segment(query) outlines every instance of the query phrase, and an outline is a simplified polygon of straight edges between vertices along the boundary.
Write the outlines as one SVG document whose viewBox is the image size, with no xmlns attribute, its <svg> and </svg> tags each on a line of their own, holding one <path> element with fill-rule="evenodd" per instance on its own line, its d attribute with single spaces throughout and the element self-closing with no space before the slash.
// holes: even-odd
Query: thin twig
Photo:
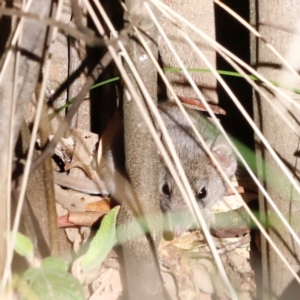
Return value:
<svg viewBox="0 0 300 300">
<path fill-rule="evenodd" d="M 41 22 L 46 25 L 50 26 L 54 26 L 58 28 L 62 31 L 67 35 L 75 38 L 84 40 L 87 45 L 91 47 L 102 47 L 107 45 L 103 38 L 96 37 L 93 31 L 89 29 L 87 34 L 87 28 L 84 30 L 77 28 L 72 27 L 64 23 L 45 16 L 41 16 L 33 13 L 30 13 L 15 9 L 5 8 L 0 8 L 0 14 L 8 16 L 15 16 L 29 18 Z"/>
<path fill-rule="evenodd" d="M 47 157 L 43 165 L 44 181 L 45 193 L 46 203 L 48 215 L 48 224 L 51 254 L 51 255 L 55 256 L 59 256 L 60 247 L 59 244 L 59 234 L 58 229 L 56 224 L 57 222 L 57 215 L 55 201 L 54 181 L 53 176 L 53 170 L 51 157 Z M 43 116 L 40 121 L 40 135 L 41 143 L 42 147 L 48 143 L 50 133 L 49 122 L 47 116 L 46 106 L 44 103 L 42 114 Z"/>
</svg>

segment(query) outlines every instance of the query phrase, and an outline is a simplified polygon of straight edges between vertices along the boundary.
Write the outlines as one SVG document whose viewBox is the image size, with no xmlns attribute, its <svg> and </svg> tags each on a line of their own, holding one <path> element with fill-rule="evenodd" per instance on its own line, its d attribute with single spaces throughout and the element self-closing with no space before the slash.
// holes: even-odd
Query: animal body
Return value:
<svg viewBox="0 0 300 300">
<path fill-rule="evenodd" d="M 188 122 L 177 105 L 169 101 L 159 103 L 158 108 L 168 130 L 176 150 L 200 208 L 205 209 L 213 205 L 225 195 L 227 187 L 223 178 L 201 145 Z M 114 129 L 108 128 L 108 137 L 104 138 L 103 156 L 104 158 L 100 171 L 100 176 L 104 181 L 109 192 L 113 195 L 117 194 L 118 186 L 117 182 L 120 181 L 119 173 L 126 177 L 125 165 L 124 144 L 123 134 L 122 130 L 116 130 L 116 119 L 112 123 Z M 170 216 L 177 213 L 181 215 L 180 219 L 184 225 L 180 226 L 178 218 L 172 221 L 170 217 L 170 231 L 183 231 L 178 227 L 190 227 L 192 219 L 188 211 L 188 207 L 182 197 L 180 192 L 162 158 L 160 158 L 159 169 L 159 183 L 160 205 L 163 212 Z M 214 125 L 204 114 L 194 110 L 188 109 L 188 113 L 192 121 L 204 139 L 207 145 L 212 152 L 226 174 L 230 177 L 235 173 L 236 167 L 236 160 L 229 146 L 223 137 L 218 131 Z M 164 135 L 161 135 L 162 141 L 165 143 Z"/>
</svg>

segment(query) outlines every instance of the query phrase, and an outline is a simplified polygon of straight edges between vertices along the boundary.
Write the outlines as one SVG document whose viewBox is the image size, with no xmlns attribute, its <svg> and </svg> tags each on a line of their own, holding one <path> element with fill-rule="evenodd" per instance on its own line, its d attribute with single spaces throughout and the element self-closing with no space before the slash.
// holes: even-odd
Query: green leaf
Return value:
<svg viewBox="0 0 300 300">
<path fill-rule="evenodd" d="M 120 206 L 117 206 L 108 213 L 103 219 L 100 227 L 95 236 L 91 242 L 89 248 L 82 261 L 81 267 L 83 271 L 87 271 L 101 264 L 108 254 L 114 245 L 116 241 L 116 220 L 117 216 Z"/>
<path fill-rule="evenodd" d="M 40 300 L 39 298 L 34 292 L 28 285 L 26 281 L 18 275 L 17 274 L 13 274 L 12 279 L 13 279 L 12 281 L 13 287 L 17 290 L 19 294 L 21 299 Z"/>
<path fill-rule="evenodd" d="M 28 270 L 23 274 L 22 278 L 27 284 L 33 292 L 39 299 L 48 300 L 63 300 L 67 299 L 74 300 L 85 300 L 83 289 L 81 283 L 75 278 L 70 274 L 66 272 L 67 263 L 58 258 L 50 257 L 43 260 L 41 268 L 32 268 Z M 27 296 L 23 294 L 23 299 L 28 299 L 30 300 Z M 59 261 L 62 264 L 59 267 Z"/>
<path fill-rule="evenodd" d="M 64 274 L 67 273 L 68 269 L 68 263 L 60 258 L 56 257 L 46 257 L 42 262 L 42 267 L 46 270 L 60 272 Z"/>
<path fill-rule="evenodd" d="M 33 244 L 29 238 L 22 234 L 18 232 L 16 236 L 15 247 L 14 251 L 15 250 L 19 255 L 26 257 L 32 257 L 34 253 L 34 248 Z M 12 238 L 12 232 L 8 232 L 10 233 L 6 233 L 6 238 L 9 240 L 13 239 Z"/>
</svg>

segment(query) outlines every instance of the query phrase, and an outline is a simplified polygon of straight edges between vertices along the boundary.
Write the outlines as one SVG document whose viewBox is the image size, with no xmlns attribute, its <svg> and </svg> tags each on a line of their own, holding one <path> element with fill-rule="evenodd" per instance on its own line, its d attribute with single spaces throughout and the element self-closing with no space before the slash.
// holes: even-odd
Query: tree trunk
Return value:
<svg viewBox="0 0 300 300">
<path fill-rule="evenodd" d="M 126 170 L 135 195 L 138 201 L 131 199 L 123 199 L 122 207 L 119 214 L 118 221 L 119 226 L 124 224 L 135 223 L 135 218 L 142 216 L 146 221 L 150 221 L 147 225 L 151 227 L 151 221 L 146 216 L 156 217 L 160 214 L 158 190 L 158 160 L 156 147 L 148 129 L 136 104 L 128 94 L 125 87 L 123 108 L 124 110 L 124 127 L 126 166 Z M 122 250 L 124 261 L 124 268 L 123 273 L 126 279 L 126 288 L 127 298 L 131 300 L 149 299 L 163 299 L 163 294 L 162 281 L 159 268 L 157 254 L 157 247 L 160 235 L 156 232 L 152 232 L 126 241 L 122 246 Z M 145 84 L 154 102 L 156 102 L 157 94 L 157 73 L 149 57 L 145 55 L 145 50 L 132 38 L 127 47 L 129 54 Z M 130 12 L 146 16 L 138 20 L 144 20 L 139 24 L 139 28 L 148 34 L 144 36 L 152 51 L 157 58 L 157 46 L 155 42 L 157 34 L 154 24 L 148 20 L 141 5 L 136 11 L 135 1 L 128 1 L 126 4 Z M 128 74 L 134 84 L 136 80 L 127 66 Z M 142 93 L 138 95 L 143 99 Z M 135 89 L 139 90 L 138 84 Z M 146 56 L 146 60 L 141 58 Z M 127 229 L 130 230 L 130 224 Z"/>
<path fill-rule="evenodd" d="M 263 36 L 295 67 L 299 69 L 299 51 L 291 55 L 290 50 L 299 45 L 299 37 L 293 35 L 284 31 L 265 26 L 259 26 L 259 22 L 266 21 L 282 24 L 291 28 L 297 23 L 299 15 L 299 2 L 295 0 L 281 1 L 269 1 L 265 0 L 257 1 L 251 0 L 251 24 L 255 24 Z M 299 171 L 297 171 L 298 158 L 296 154 L 299 150 L 299 139 L 287 126 L 283 126 L 283 122 L 269 105 L 255 93 L 254 102 L 255 121 L 271 145 L 299 183 Z M 299 196 L 269 153 L 257 138 L 257 165 L 260 179 L 264 182 L 268 192 L 282 213 L 293 226 L 297 220 L 297 216 L 300 209 Z M 283 299 L 299 299 L 299 285 L 293 280 L 293 276 L 272 248 L 267 243 L 262 236 L 262 271 L 263 279 L 260 299 L 273 299 L 274 295 Z M 258 71 L 268 79 L 277 81 L 290 86 L 299 87 L 299 83 L 283 69 L 278 68 L 278 64 L 281 65 L 280 61 L 273 55 L 262 41 L 251 38 L 251 56 L 252 64 L 256 65 Z M 295 245 L 291 236 L 281 223 L 277 222 L 267 229 L 270 236 L 294 269 L 299 273 L 299 247 Z M 297 129 L 300 112 L 294 109 L 291 104 L 285 103 L 287 110 L 283 107 L 278 98 L 269 94 L 272 99 L 272 105 L 277 105 Z M 275 214 L 264 198 L 260 195 L 259 203 L 262 216 L 271 222 Z M 299 102 L 299 95 L 291 94 L 295 101 Z M 298 231 L 300 230 L 294 227 Z"/>
<path fill-rule="evenodd" d="M 196 0 L 182 1 L 163 0 L 163 2 L 169 6 L 174 10 L 212 38 L 215 39 L 215 24 L 214 5 L 212 0 L 204 0 L 200 2 Z M 191 68 L 207 69 L 207 66 L 191 48 L 191 47 L 180 34 L 176 34 L 177 28 L 170 24 L 170 22 L 165 16 L 160 15 L 159 21 L 165 31 L 170 39 L 176 51 L 186 67 Z M 203 73 L 190 73 L 197 86 L 204 95 L 207 101 L 211 103 L 217 104 L 218 100 L 216 92 L 216 79 L 213 74 Z M 176 72 L 172 73 L 167 72 L 166 75 L 178 96 L 192 98 L 197 98 L 194 91 L 183 74 Z M 212 65 L 216 67 L 216 55 L 215 50 L 204 44 L 200 36 L 196 35 L 193 31 L 183 24 L 176 24 L 192 39 Z M 179 67 L 178 63 L 162 38 L 159 38 L 159 51 L 162 61 L 163 67 Z M 170 97 L 169 92 L 166 96 Z"/>
</svg>

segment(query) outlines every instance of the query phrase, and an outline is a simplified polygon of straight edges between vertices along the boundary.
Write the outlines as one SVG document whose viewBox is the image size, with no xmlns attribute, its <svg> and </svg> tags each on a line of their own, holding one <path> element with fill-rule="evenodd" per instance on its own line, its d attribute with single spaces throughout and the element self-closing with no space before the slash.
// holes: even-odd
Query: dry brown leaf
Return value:
<svg viewBox="0 0 300 300">
<path fill-rule="evenodd" d="M 207 111 L 206 107 L 204 105 L 200 100 L 191 98 L 183 97 L 178 97 L 182 103 L 187 104 L 189 108 L 202 111 Z M 213 112 L 215 114 L 219 114 L 226 115 L 226 111 L 219 107 L 215 105 L 210 104 L 209 106 Z"/>
<path fill-rule="evenodd" d="M 80 168 L 80 167 L 85 166 L 84 171 L 88 170 L 88 174 L 87 174 L 90 179 L 98 180 L 98 176 L 96 172 L 92 168 L 88 168 L 90 165 L 94 157 L 94 153 L 96 145 L 99 141 L 99 136 L 86 130 L 80 129 L 76 129 L 72 128 L 71 132 L 73 137 L 76 142 L 71 164 Z M 72 168 L 71 171 L 71 175 L 77 177 L 86 178 L 85 174 L 78 168 Z"/>
<path fill-rule="evenodd" d="M 63 189 L 57 185 L 55 185 L 55 193 L 56 201 L 62 205 L 63 207 L 69 211 L 79 211 L 83 212 L 86 211 L 86 206 L 90 203 L 101 202 L 105 198 L 98 196 L 93 196 L 75 191 Z"/>
<path fill-rule="evenodd" d="M 183 254 L 185 253 L 172 245 L 168 245 L 160 250 L 159 253 L 162 263 L 164 266 L 172 275 L 174 277 L 178 287 L 178 299 L 182 299 L 193 300 L 199 299 L 198 291 L 195 287 L 193 279 L 193 262 Z"/>
<path fill-rule="evenodd" d="M 103 216 L 108 212 L 104 211 L 100 212 L 101 211 L 97 212 L 71 212 L 69 213 L 68 222 L 73 224 L 74 227 L 74 225 L 90 227 L 101 217 Z"/>
<path fill-rule="evenodd" d="M 245 192 L 243 187 L 241 186 L 236 186 L 235 188 L 239 194 L 241 194 Z M 234 191 L 230 188 L 227 190 L 226 196 L 227 194 L 227 196 L 234 195 Z"/>
<path fill-rule="evenodd" d="M 93 211 L 97 212 L 98 211 L 102 211 L 109 212 L 110 210 L 110 199 L 106 198 L 102 200 L 86 204 L 85 206 L 85 210 L 88 211 Z"/>
<path fill-rule="evenodd" d="M 105 272 L 102 273 L 100 277 L 96 278 L 92 285 L 92 294 L 89 300 L 96 300 L 100 299 L 105 300 L 116 300 L 121 298 L 119 298 L 121 295 L 123 290 L 119 271 L 111 268 L 109 269 L 105 269 Z"/>
</svg>

